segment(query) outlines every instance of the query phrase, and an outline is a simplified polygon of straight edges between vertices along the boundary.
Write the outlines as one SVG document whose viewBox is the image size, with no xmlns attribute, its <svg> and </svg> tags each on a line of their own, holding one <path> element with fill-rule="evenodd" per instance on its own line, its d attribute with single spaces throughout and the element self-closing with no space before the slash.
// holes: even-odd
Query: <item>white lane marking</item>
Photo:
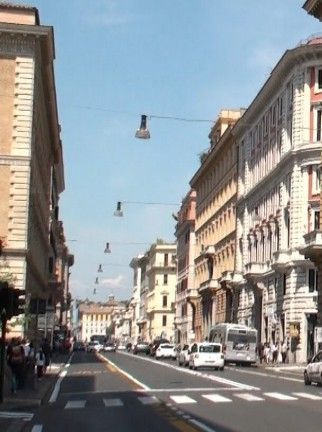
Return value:
<svg viewBox="0 0 322 432">
<path fill-rule="evenodd" d="M 84 408 L 86 403 L 86 400 L 71 400 L 73 401 L 68 401 L 66 405 L 65 404 L 65 409 L 73 409 Z"/>
<path fill-rule="evenodd" d="M 179 404 L 196 403 L 196 400 L 193 399 L 188 396 L 182 395 L 184 396 L 170 396 L 170 397 L 175 403 Z"/>
<path fill-rule="evenodd" d="M 200 428 L 202 430 L 206 432 L 216 432 L 215 430 L 209 427 L 203 423 L 195 419 L 190 419 L 189 421 Z"/>
<path fill-rule="evenodd" d="M 114 368 L 129 379 L 141 387 L 145 390 L 150 390 L 150 388 L 146 385 L 135 378 L 130 374 L 125 371 L 119 367 L 113 362 L 109 359 L 105 358 L 103 355 L 99 354 L 96 354 L 102 359 L 106 362 L 113 366 Z"/>
<path fill-rule="evenodd" d="M 155 389 L 151 388 L 150 387 L 149 392 L 154 393 L 165 393 L 178 392 L 180 393 L 185 392 L 189 392 L 214 391 L 236 391 L 236 388 L 228 387 L 212 387 L 196 388 L 190 387 L 188 388 L 169 388 Z M 146 390 L 140 389 L 139 388 L 138 392 L 142 392 L 146 393 Z M 76 393 L 71 393 L 74 394 Z"/>
<path fill-rule="evenodd" d="M 232 402 L 232 400 L 223 396 L 222 396 L 218 394 L 212 394 L 208 395 L 202 395 L 202 397 L 216 403 L 219 402 Z"/>
<path fill-rule="evenodd" d="M 200 377 L 213 381 L 224 384 L 232 386 L 239 389 L 248 390 L 260 390 L 260 388 L 227 379 L 214 375 L 205 374 L 197 371 L 192 371 L 188 369 L 184 369 L 181 367 L 167 363 L 160 362 L 160 361 L 142 357 L 136 356 L 135 358 L 140 360 L 149 362 L 157 364 L 157 365 L 167 367 L 181 372 Z M 128 353 L 124 352 L 119 353 L 128 356 L 133 357 L 133 354 Z"/>
<path fill-rule="evenodd" d="M 296 392 L 296 393 L 293 392 L 292 394 L 295 396 L 306 398 L 312 400 L 322 400 L 322 397 L 320 396 L 315 395 L 307 393 Z"/>
<path fill-rule="evenodd" d="M 148 396 L 144 397 L 138 397 L 138 400 L 144 405 L 150 405 L 158 403 L 160 403 L 160 401 L 157 397 L 153 396 Z"/>
<path fill-rule="evenodd" d="M 264 401 L 265 399 L 254 395 L 249 393 L 235 393 L 234 396 L 238 397 L 244 400 L 251 401 Z"/>
<path fill-rule="evenodd" d="M 105 407 L 116 407 L 123 406 L 124 404 L 121 399 L 116 398 L 114 399 L 103 399 Z"/>
<path fill-rule="evenodd" d="M 19 412 L 9 412 L 4 411 L 0 412 L 0 418 L 20 418 L 28 421 L 32 419 L 34 415 L 33 413 Z"/>
<path fill-rule="evenodd" d="M 56 383 L 53 391 L 48 402 L 51 403 L 52 403 L 56 402 L 58 395 L 60 391 L 60 388 L 62 380 L 63 380 L 67 373 L 67 369 L 65 368 L 64 370 L 60 372 L 59 377 Z M 72 353 L 68 360 L 67 364 L 70 364 L 74 353 Z"/>
<path fill-rule="evenodd" d="M 268 397 L 273 398 L 280 400 L 297 400 L 298 398 L 288 395 L 276 392 L 271 392 L 267 393 L 264 393 L 264 395 Z"/>
<path fill-rule="evenodd" d="M 44 425 L 41 425 L 37 424 L 39 425 L 34 425 L 32 428 L 31 432 L 42 432 L 43 426 Z"/>
<path fill-rule="evenodd" d="M 299 382 L 303 383 L 303 379 L 299 379 L 288 377 L 277 375 L 268 374 L 263 372 L 252 371 L 229 366 L 226 366 L 226 369 L 236 371 L 242 374 L 248 374 L 258 376 L 271 378 L 279 380 L 290 381 L 295 382 Z"/>
</svg>

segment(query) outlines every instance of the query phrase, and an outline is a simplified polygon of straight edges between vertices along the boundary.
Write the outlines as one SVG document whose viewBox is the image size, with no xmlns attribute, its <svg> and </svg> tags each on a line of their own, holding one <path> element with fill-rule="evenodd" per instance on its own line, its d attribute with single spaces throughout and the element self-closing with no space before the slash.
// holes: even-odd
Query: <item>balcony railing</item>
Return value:
<svg viewBox="0 0 322 432">
<path fill-rule="evenodd" d="M 299 248 L 299 252 L 307 258 L 309 258 L 313 260 L 318 260 L 319 257 L 322 257 L 322 231 L 320 230 L 315 230 L 303 236 L 304 237 L 304 241 L 305 243 Z"/>
<path fill-rule="evenodd" d="M 204 291 L 209 290 L 213 291 L 216 290 L 220 288 L 220 284 L 219 284 L 217 279 L 208 279 L 200 284 L 200 286 L 198 290 L 199 293 L 206 292 Z"/>
<path fill-rule="evenodd" d="M 291 267 L 295 265 L 310 265 L 309 261 L 303 257 L 297 249 L 289 249 L 285 250 L 280 250 L 273 253 L 273 261 L 271 265 L 272 269 L 277 271 L 281 271 L 283 272 L 286 268 Z"/>
<path fill-rule="evenodd" d="M 270 266 L 270 262 L 250 262 L 245 265 L 245 277 L 259 277 L 267 273 L 271 270 Z"/>
</svg>

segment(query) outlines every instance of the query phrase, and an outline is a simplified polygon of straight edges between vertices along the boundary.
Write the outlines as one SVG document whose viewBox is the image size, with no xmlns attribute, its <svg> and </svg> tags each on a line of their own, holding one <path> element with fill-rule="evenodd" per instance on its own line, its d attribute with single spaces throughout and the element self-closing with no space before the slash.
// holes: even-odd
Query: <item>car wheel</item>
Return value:
<svg viewBox="0 0 322 432">
<path fill-rule="evenodd" d="M 178 364 L 178 366 L 182 366 L 182 361 L 181 363 L 179 359 Z"/>
<path fill-rule="evenodd" d="M 220 371 L 224 371 L 224 366 L 223 366 L 219 368 Z"/>
<path fill-rule="evenodd" d="M 193 370 L 197 370 L 198 368 L 194 363 L 193 366 Z"/>
<path fill-rule="evenodd" d="M 192 366 L 189 362 L 189 369 L 192 369 Z"/>
<path fill-rule="evenodd" d="M 309 385 L 311 384 L 311 380 L 310 380 L 307 372 L 305 370 L 304 375 L 304 383 L 305 385 Z"/>
</svg>

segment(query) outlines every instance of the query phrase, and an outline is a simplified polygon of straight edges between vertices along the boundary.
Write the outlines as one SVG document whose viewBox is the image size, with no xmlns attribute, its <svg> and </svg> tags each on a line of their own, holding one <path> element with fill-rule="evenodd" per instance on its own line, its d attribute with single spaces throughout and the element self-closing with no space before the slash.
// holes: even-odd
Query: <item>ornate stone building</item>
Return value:
<svg viewBox="0 0 322 432">
<path fill-rule="evenodd" d="M 57 238 L 54 233 L 59 227 L 58 212 L 59 195 L 64 189 L 64 174 L 63 159 L 57 108 L 53 63 L 55 54 L 53 27 L 41 26 L 37 8 L 0 3 L 0 91 L 1 97 L 0 116 L 0 235 L 3 245 L 3 251 L 0 263 L 1 277 L 9 278 L 16 288 L 25 289 L 27 305 L 31 298 L 43 298 L 51 304 L 56 294 L 58 280 L 55 273 L 57 252 Z M 29 337 L 33 337 L 36 330 L 35 316 L 26 314 L 25 320 L 19 320 Z"/>
<path fill-rule="evenodd" d="M 236 268 L 234 276 L 236 291 L 239 300 L 238 321 L 256 327 L 263 342 L 281 342 L 287 338 L 290 349 L 290 361 L 304 361 L 313 353 L 313 338 L 317 309 L 317 282 L 315 266 L 300 253 L 304 242 L 303 236 L 318 226 L 320 217 L 319 208 L 320 191 L 319 172 L 321 149 L 322 59 L 322 39 L 314 38 L 302 42 L 294 49 L 286 51 L 257 95 L 233 131 L 239 150 L 237 216 L 237 233 Z"/>
</svg>

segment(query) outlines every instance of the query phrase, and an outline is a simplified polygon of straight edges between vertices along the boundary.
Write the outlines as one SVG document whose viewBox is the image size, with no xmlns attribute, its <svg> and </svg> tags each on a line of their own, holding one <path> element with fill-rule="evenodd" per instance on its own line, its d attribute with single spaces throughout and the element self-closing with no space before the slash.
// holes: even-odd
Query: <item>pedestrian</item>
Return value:
<svg viewBox="0 0 322 432">
<path fill-rule="evenodd" d="M 259 342 L 257 345 L 257 353 L 260 363 L 261 365 L 263 360 L 264 354 L 264 346 L 262 342 Z"/>
<path fill-rule="evenodd" d="M 48 340 L 46 339 L 44 339 L 42 346 L 42 350 L 45 357 L 44 369 L 44 373 L 46 373 L 47 367 L 49 366 L 51 358 L 51 348 Z"/>
<path fill-rule="evenodd" d="M 7 363 L 11 370 L 11 389 L 12 393 L 16 393 L 18 388 L 19 389 L 23 388 L 24 380 L 23 378 L 25 361 L 24 349 L 19 340 L 13 338 L 7 349 Z"/>
<path fill-rule="evenodd" d="M 267 342 L 264 344 L 264 348 L 263 353 L 264 359 L 266 364 L 269 364 L 270 360 L 270 351 L 269 344 Z"/>
<path fill-rule="evenodd" d="M 45 355 L 41 347 L 36 354 L 35 359 L 37 371 L 37 375 L 38 379 L 41 379 L 43 376 L 45 364 Z"/>
<path fill-rule="evenodd" d="M 272 359 L 272 363 L 275 364 L 277 363 L 278 349 L 276 344 L 274 343 L 276 342 L 272 342 L 271 347 L 271 353 Z"/>
<path fill-rule="evenodd" d="M 282 363 L 285 364 L 286 362 L 286 360 L 288 348 L 286 340 L 284 338 L 284 340 L 282 344 L 281 351 L 282 359 Z"/>
</svg>

